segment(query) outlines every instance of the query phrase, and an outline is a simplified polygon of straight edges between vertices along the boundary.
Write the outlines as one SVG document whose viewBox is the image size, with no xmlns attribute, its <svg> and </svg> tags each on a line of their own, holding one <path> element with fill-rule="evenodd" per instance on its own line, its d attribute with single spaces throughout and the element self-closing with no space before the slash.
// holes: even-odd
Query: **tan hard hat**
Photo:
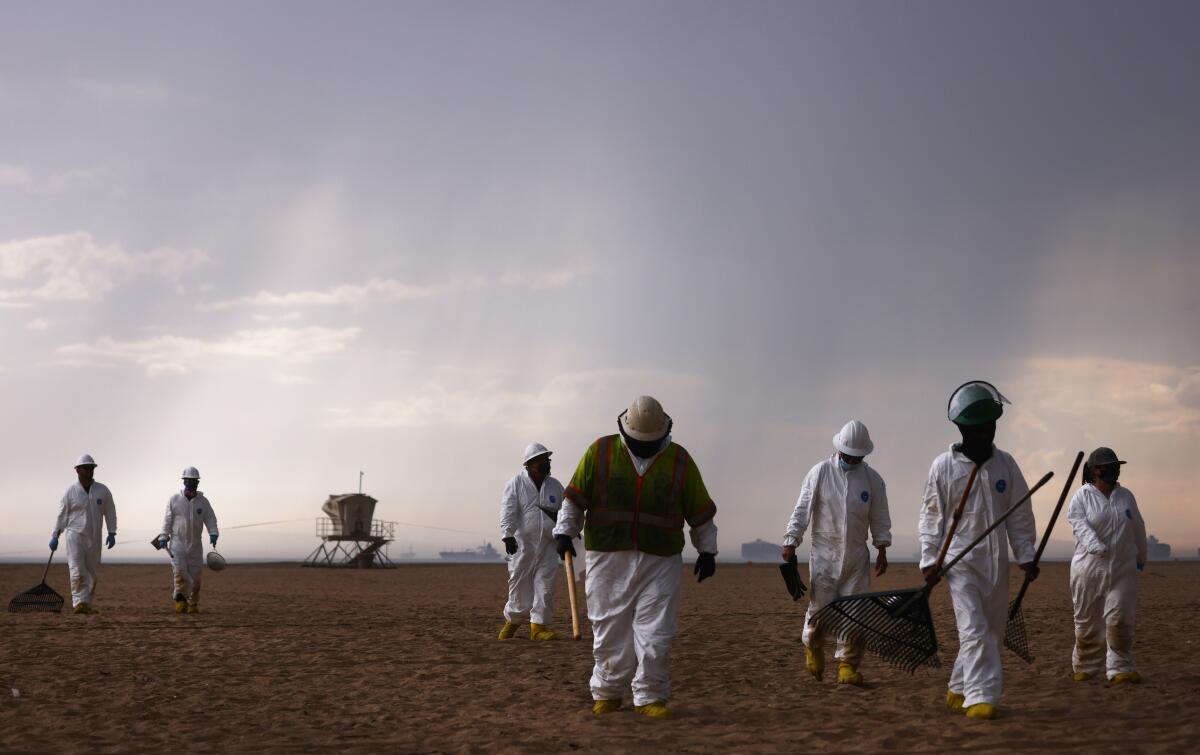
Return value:
<svg viewBox="0 0 1200 755">
<path fill-rule="evenodd" d="M 631 438 L 641 441 L 654 441 L 663 438 L 669 430 L 671 420 L 657 400 L 649 396 L 639 396 L 633 401 L 628 410 L 621 415 L 620 419 L 621 427 Z"/>
</svg>

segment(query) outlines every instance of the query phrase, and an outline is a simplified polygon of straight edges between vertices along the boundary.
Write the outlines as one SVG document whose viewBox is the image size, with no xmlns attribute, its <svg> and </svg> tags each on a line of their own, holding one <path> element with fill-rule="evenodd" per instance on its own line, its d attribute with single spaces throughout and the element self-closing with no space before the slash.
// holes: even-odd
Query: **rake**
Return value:
<svg viewBox="0 0 1200 755">
<path fill-rule="evenodd" d="M 1033 663 L 1033 657 L 1029 648 L 1024 618 L 1021 608 L 1021 603 L 1032 580 L 1027 573 L 1019 591 L 1009 608 L 1004 637 L 1004 646 L 1028 663 Z M 1034 567 L 1038 564 L 1048 543 L 1052 531 L 1069 492 L 1076 473 L 1085 456 L 1081 450 L 1077 455 L 1068 478 L 1042 538 L 1033 561 Z"/>
<path fill-rule="evenodd" d="M 64 603 L 64 598 L 51 588 L 45 580 L 55 552 L 51 551 L 41 582 L 37 585 L 21 593 L 11 600 L 8 606 L 8 611 L 14 613 L 51 612 L 60 613 Z"/>
<path fill-rule="evenodd" d="M 935 668 L 941 664 L 937 656 L 937 641 L 928 601 L 929 594 L 940 579 L 969 552 L 986 538 L 1054 475 L 1048 471 L 1028 493 L 1015 503 L 949 563 L 942 566 L 979 467 L 974 467 L 955 512 L 937 560 L 923 587 L 846 596 L 835 599 L 814 615 L 813 623 L 821 632 L 844 640 L 853 639 L 898 669 L 912 673 L 923 664 Z"/>
</svg>

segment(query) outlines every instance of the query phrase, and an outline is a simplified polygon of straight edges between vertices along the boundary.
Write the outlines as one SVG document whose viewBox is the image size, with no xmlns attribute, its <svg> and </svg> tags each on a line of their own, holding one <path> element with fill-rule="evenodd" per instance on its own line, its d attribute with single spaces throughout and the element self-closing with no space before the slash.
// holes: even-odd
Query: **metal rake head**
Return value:
<svg viewBox="0 0 1200 755">
<path fill-rule="evenodd" d="M 1023 614 L 1019 605 L 1013 606 L 1011 604 L 1006 625 L 1003 645 L 1027 663 L 1033 663 L 1033 657 L 1030 651 Z"/>
<path fill-rule="evenodd" d="M 63 597 L 43 582 L 38 585 L 20 594 L 11 600 L 8 607 L 8 611 L 14 613 L 49 612 L 61 613 L 64 603 Z"/>
<path fill-rule="evenodd" d="M 861 642 L 865 648 L 879 656 L 894 667 L 912 673 L 920 666 L 938 667 L 937 641 L 924 587 L 894 591 L 845 596 L 836 599 L 814 614 L 813 623 L 826 635 Z"/>
</svg>

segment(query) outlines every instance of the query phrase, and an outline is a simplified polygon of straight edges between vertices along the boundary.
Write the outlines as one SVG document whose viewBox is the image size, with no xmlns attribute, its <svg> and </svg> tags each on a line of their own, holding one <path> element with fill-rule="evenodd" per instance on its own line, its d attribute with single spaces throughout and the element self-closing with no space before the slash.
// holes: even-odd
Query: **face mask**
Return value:
<svg viewBox="0 0 1200 755">
<path fill-rule="evenodd" d="M 662 446 L 663 439 L 651 441 L 640 441 L 623 434 L 623 439 L 630 451 L 636 456 L 642 459 L 648 459 L 654 456 Z"/>
<path fill-rule="evenodd" d="M 197 494 L 198 484 L 198 480 L 190 480 L 185 480 L 183 484 L 185 497 L 191 499 Z"/>
<path fill-rule="evenodd" d="M 838 461 L 839 468 L 844 472 L 848 472 L 858 467 L 858 464 L 850 464 L 840 457 L 839 456 Z"/>
</svg>

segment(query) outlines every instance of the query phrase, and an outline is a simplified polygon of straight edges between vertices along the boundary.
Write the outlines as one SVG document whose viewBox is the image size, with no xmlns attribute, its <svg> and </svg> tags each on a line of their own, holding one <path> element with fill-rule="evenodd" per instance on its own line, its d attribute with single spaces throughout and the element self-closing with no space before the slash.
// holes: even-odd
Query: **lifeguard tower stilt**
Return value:
<svg viewBox="0 0 1200 755">
<path fill-rule="evenodd" d="M 331 494 L 321 509 L 328 516 L 316 519 L 316 534 L 323 541 L 300 565 L 308 567 L 354 568 L 395 568 L 395 564 L 387 556 L 386 547 L 394 538 L 395 523 L 372 519 L 376 499 L 360 493 L 348 494 Z"/>
</svg>

